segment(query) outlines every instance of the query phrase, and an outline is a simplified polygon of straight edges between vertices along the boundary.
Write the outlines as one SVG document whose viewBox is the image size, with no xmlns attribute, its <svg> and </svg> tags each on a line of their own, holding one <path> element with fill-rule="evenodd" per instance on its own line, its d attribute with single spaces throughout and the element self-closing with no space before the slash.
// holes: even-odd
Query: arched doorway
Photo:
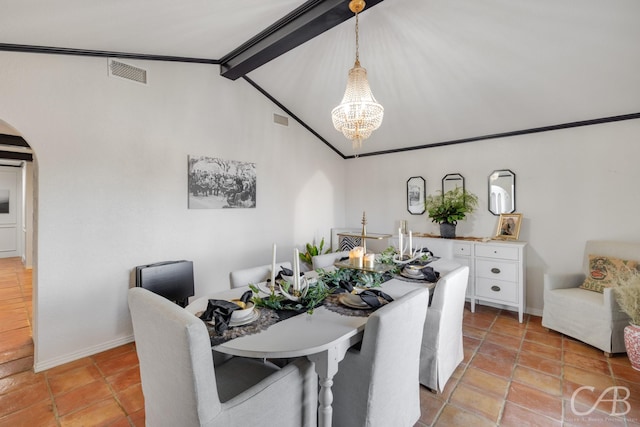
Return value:
<svg viewBox="0 0 640 427">
<path fill-rule="evenodd" d="M 33 151 L 29 145 L 16 129 L 0 118 L 0 258 L 20 256 L 26 268 L 32 268 L 33 253 L 34 183 L 34 172 Z"/>
</svg>

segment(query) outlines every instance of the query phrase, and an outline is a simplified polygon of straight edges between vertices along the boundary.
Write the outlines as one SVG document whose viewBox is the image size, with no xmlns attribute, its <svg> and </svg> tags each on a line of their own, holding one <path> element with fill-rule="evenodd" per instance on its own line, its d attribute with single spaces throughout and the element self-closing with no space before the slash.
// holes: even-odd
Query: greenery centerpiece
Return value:
<svg viewBox="0 0 640 427">
<path fill-rule="evenodd" d="M 293 301 L 281 294 L 273 291 L 265 297 L 259 297 L 260 289 L 254 284 L 248 285 L 255 295 L 250 299 L 258 307 L 265 307 L 277 310 L 291 310 L 300 312 L 305 311 L 312 315 L 314 309 L 331 293 L 331 289 L 322 282 L 318 281 L 315 284 L 309 285 L 306 291 L 298 301 Z M 291 284 L 284 280 L 280 280 L 279 285 L 284 288 L 289 293 Z"/>
<path fill-rule="evenodd" d="M 478 204 L 478 197 L 474 194 L 459 187 L 448 191 L 443 194 L 439 191 L 434 195 L 427 196 L 425 200 L 425 207 L 432 222 L 440 224 L 441 236 L 448 238 L 455 238 L 455 227 L 458 221 L 463 220 L 477 208 Z"/>
</svg>

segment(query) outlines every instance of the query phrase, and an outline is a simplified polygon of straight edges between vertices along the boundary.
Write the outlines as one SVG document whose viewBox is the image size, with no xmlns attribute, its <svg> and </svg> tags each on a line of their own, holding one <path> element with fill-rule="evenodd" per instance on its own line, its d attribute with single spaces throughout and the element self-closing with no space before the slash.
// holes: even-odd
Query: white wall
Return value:
<svg viewBox="0 0 640 427">
<path fill-rule="evenodd" d="M 348 182 L 346 226 L 358 226 L 363 210 L 367 213 L 369 232 L 397 233 L 400 219 L 408 219 L 408 228 L 416 232 L 439 233 L 437 224 L 431 223 L 426 214 L 419 216 L 410 215 L 406 210 L 406 180 L 412 176 L 423 176 L 427 182 L 427 194 L 441 189 L 441 180 L 447 173 L 461 173 L 465 178 L 466 188 L 480 197 L 480 208 L 471 218 L 458 224 L 457 236 L 491 237 L 496 233 L 497 218 L 488 212 L 488 177 L 494 169 L 511 169 L 516 175 L 516 209 L 525 215 L 519 239 L 529 242 L 527 249 L 527 303 L 529 312 L 541 314 L 543 303 L 543 273 L 548 272 L 581 272 L 584 242 L 589 239 L 602 239 L 640 241 L 640 229 L 637 218 L 640 207 L 637 186 L 640 181 L 639 155 L 640 120 L 627 121 L 471 143 L 375 157 L 349 160 L 346 172 Z"/>
<path fill-rule="evenodd" d="M 34 149 L 37 161 L 35 195 L 37 217 L 34 265 L 36 369 L 43 369 L 132 340 L 132 331 L 126 301 L 133 266 L 164 260 L 193 259 L 197 296 L 228 287 L 229 270 L 270 262 L 272 242 L 278 243 L 280 260 L 291 259 L 293 250 L 316 237 L 329 237 L 331 228 L 344 222 L 343 160 L 292 120 L 287 128 L 273 123 L 273 112 L 284 113 L 242 80 L 233 82 L 218 76 L 219 68 L 209 65 L 130 61 L 122 61 L 148 70 L 149 86 L 107 77 L 107 59 L 0 52 L 0 118 L 16 128 Z M 187 210 L 187 159 L 187 155 L 203 155 L 257 163 L 257 209 Z"/>
</svg>

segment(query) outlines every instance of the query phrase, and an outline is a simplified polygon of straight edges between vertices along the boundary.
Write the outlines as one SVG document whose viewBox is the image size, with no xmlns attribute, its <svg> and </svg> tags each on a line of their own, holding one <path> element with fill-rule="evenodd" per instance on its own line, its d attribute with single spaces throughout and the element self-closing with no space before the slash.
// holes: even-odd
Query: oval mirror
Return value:
<svg viewBox="0 0 640 427">
<path fill-rule="evenodd" d="M 492 214 L 497 215 L 515 212 L 515 173 L 508 169 L 506 170 L 495 170 L 489 177 L 489 210 Z"/>
<path fill-rule="evenodd" d="M 463 192 L 465 191 L 464 178 L 461 174 L 456 173 L 454 174 L 448 174 L 443 177 L 442 182 L 442 194 L 443 194 L 458 187 L 462 188 Z"/>
</svg>

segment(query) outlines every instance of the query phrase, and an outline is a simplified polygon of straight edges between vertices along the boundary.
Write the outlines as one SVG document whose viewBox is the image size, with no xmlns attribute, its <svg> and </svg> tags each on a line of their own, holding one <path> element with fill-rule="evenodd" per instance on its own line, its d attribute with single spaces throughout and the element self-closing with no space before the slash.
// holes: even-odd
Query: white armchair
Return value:
<svg viewBox="0 0 640 427">
<path fill-rule="evenodd" d="M 629 320 L 628 316 L 621 311 L 616 301 L 611 288 L 605 288 L 603 293 L 580 288 L 588 272 L 588 263 L 590 254 L 640 261 L 640 243 L 605 241 L 586 241 L 583 264 L 583 272 L 574 274 L 544 274 L 544 301 L 542 323 L 544 327 L 561 333 L 591 345 L 601 350 L 608 356 L 614 353 L 625 352 L 623 331 Z"/>
<path fill-rule="evenodd" d="M 469 266 L 461 266 L 440 278 L 435 287 L 434 294 L 431 305 L 428 310 L 424 327 L 420 360 L 420 383 L 432 390 L 441 392 L 452 374 L 464 357 L 462 328 L 466 289 L 468 283 L 469 271 Z"/>
<path fill-rule="evenodd" d="M 270 278 L 271 268 L 271 264 L 234 271 L 229 274 L 231 288 L 235 288 L 245 286 L 253 282 L 253 284 L 265 281 Z M 276 276 L 282 266 L 291 270 L 291 262 L 286 261 L 284 262 L 276 263 Z"/>
<path fill-rule="evenodd" d="M 277 420 L 278 426 L 315 426 L 317 407 L 317 377 L 312 364 L 304 359 L 300 359 L 281 369 L 255 360 L 236 357 L 214 368 L 209 335 L 203 322 L 192 314 L 160 296 L 142 288 L 131 288 L 128 296 L 140 369 L 142 387 L 145 404 L 146 425 L 150 427 L 183 427 L 248 425 L 270 427 Z"/>
<path fill-rule="evenodd" d="M 333 425 L 339 427 L 365 426 L 374 427 L 413 427 L 420 417 L 420 404 L 418 374 L 418 364 L 422 331 L 428 303 L 428 290 L 418 289 L 407 294 L 396 301 L 379 309 L 371 315 L 367 322 L 360 350 L 350 349 L 340 364 L 340 369 L 334 378 L 333 391 Z"/>
</svg>

